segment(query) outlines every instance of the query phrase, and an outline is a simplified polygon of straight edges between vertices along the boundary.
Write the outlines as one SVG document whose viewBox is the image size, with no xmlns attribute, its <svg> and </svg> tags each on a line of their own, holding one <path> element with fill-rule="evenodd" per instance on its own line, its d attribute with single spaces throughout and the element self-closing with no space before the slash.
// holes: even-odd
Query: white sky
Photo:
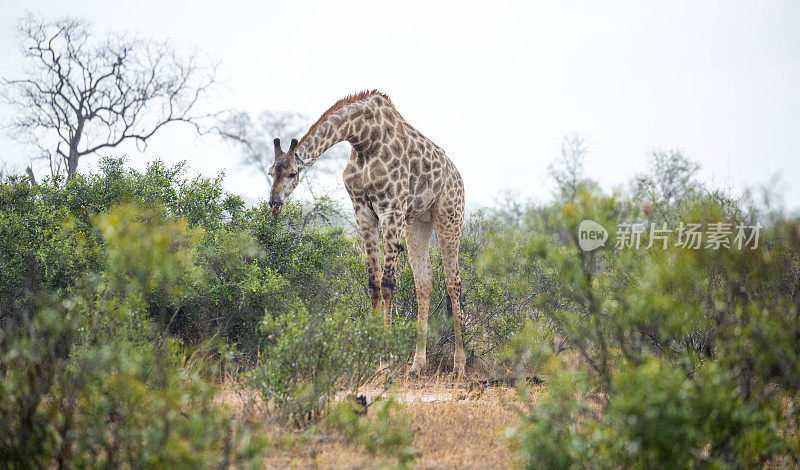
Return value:
<svg viewBox="0 0 800 470">
<path fill-rule="evenodd" d="M 788 208 L 800 208 L 800 188 L 793 180 L 800 170 L 800 151 L 795 140 L 800 127 L 800 1 L 710 2 L 685 1 L 574 2 L 464 2 L 402 1 L 390 6 L 375 2 L 248 2 L 138 0 L 134 2 L 39 0 L 0 0 L 0 76 L 16 76 L 21 62 L 13 34 L 13 22 L 28 10 L 50 16 L 69 15 L 89 18 L 97 31 L 128 30 L 171 40 L 180 48 L 196 47 L 222 61 L 216 97 L 207 103 L 208 108 L 296 110 L 314 119 L 342 95 L 375 87 L 389 94 L 403 117 L 446 150 L 465 178 L 468 201 L 473 205 L 491 203 L 499 191 L 513 189 L 525 196 L 547 197 L 546 166 L 556 155 L 563 135 L 575 131 L 585 136 L 590 147 L 588 171 L 608 189 L 645 169 L 645 155 L 651 148 L 679 148 L 702 164 L 704 179 L 718 185 L 750 186 L 764 184 L 775 174 L 782 176 L 781 190 Z M 267 196 L 262 177 L 238 166 L 235 151 L 211 137 L 197 138 L 179 124 L 163 130 L 142 156 L 127 148 L 136 167 L 157 156 L 171 162 L 188 159 L 191 169 L 211 176 L 224 169 L 228 188 L 253 200 Z M 21 149 L 4 136 L 0 140 L 0 159 L 22 166 L 26 162 Z"/>
</svg>

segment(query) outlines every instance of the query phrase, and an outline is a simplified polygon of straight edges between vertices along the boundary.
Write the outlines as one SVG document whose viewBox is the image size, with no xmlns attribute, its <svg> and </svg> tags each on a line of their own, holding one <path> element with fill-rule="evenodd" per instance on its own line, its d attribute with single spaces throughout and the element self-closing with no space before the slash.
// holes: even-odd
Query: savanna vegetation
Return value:
<svg viewBox="0 0 800 470">
<path fill-rule="evenodd" d="M 396 323 L 388 330 L 369 307 L 364 259 L 347 209 L 325 196 L 290 204 L 277 216 L 262 202 L 251 205 L 223 188 L 224 177 L 195 177 L 187 163 L 172 166 L 153 160 L 143 172 L 132 169 L 122 157 L 104 157 L 96 171 L 78 171 L 78 160 L 89 155 L 80 142 L 52 144 L 53 174 L 43 178 L 9 172 L 0 181 L 0 461 L 3 467 L 252 467 L 297 465 L 496 466 L 518 465 L 530 468 L 797 467 L 800 450 L 797 429 L 800 412 L 800 234 L 798 221 L 751 194 L 707 185 L 697 177 L 698 165 L 678 151 L 653 151 L 648 171 L 611 193 L 582 173 L 587 151 L 579 137 L 570 136 L 549 170 L 554 192 L 546 202 L 522 201 L 507 195 L 506 202 L 469 213 L 460 252 L 470 378 L 460 385 L 446 376 L 452 332 L 440 260 L 432 247 L 435 285 L 431 308 L 429 378 L 421 388 L 445 388 L 461 406 L 421 401 L 401 392 L 415 337 L 416 299 L 408 258 L 400 257 Z M 244 114 L 220 120 L 222 135 L 248 147 L 265 138 Z M 729 227 L 712 245 L 704 238 L 698 247 L 679 245 L 678 226 Z M 609 231 L 606 245 L 594 251 L 581 250 L 578 226 L 587 219 Z M 502 378 L 538 377 L 539 386 L 519 380 L 514 394 L 485 390 L 498 378 L 485 371 L 506 371 Z M 643 224 L 639 247 L 617 244 L 627 225 Z M 342 446 L 351 460 L 316 460 L 322 446 Z M 394 358 L 390 377 L 374 378 L 380 358 Z M 749 245 L 738 246 L 738 226 L 746 226 Z M 375 389 L 367 403 L 345 396 Z M 651 227 L 675 229 L 665 243 Z M 244 152 L 243 161 L 263 167 L 256 154 Z M 488 451 L 470 447 L 481 439 L 492 442 Z M 124 59 L 109 71 L 124 77 Z"/>
</svg>

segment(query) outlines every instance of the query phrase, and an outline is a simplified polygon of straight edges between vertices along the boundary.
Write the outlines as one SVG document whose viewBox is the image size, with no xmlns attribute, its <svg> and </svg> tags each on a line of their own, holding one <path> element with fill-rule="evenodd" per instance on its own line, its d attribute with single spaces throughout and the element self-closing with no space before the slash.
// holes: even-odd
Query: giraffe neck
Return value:
<svg viewBox="0 0 800 470">
<path fill-rule="evenodd" d="M 352 140 L 352 137 L 348 131 L 348 127 L 352 132 L 352 127 L 349 122 L 348 115 L 348 111 L 345 106 L 331 113 L 310 129 L 308 133 L 302 138 L 295 153 L 300 159 L 306 162 L 306 166 L 312 166 L 321 155 L 327 150 L 334 145 L 344 141 Z"/>
</svg>

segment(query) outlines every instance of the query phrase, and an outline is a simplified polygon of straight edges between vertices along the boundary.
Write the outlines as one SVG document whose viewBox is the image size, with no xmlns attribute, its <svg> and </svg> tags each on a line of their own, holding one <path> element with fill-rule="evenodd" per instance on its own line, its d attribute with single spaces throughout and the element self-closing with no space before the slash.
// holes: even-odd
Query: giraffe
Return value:
<svg viewBox="0 0 800 470">
<path fill-rule="evenodd" d="M 344 184 L 352 203 L 358 231 L 363 240 L 367 263 L 369 295 L 374 311 L 382 307 L 385 325 L 390 326 L 392 321 L 397 262 L 404 236 L 412 268 L 418 305 L 417 343 L 410 374 L 419 376 L 426 363 L 426 341 L 429 307 L 433 284 L 433 276 L 429 252 L 432 234 L 435 229 L 445 272 L 446 288 L 452 304 L 455 343 L 454 362 L 454 375 L 460 377 L 464 374 L 466 361 L 461 331 L 463 319 L 459 301 L 461 282 L 458 259 L 459 246 L 464 218 L 465 200 L 463 181 L 456 167 L 441 149 L 409 124 L 398 112 L 387 95 L 375 90 L 350 95 L 338 101 L 317 120 L 300 140 L 292 139 L 289 149 L 283 153 L 279 138 L 274 140 L 275 161 L 269 172 L 273 180 L 269 203 L 271 210 L 278 214 L 283 203 L 298 184 L 300 174 L 314 164 L 323 152 L 339 142 L 348 141 L 353 148 L 343 174 Z M 382 268 L 380 257 L 380 231 L 383 235 L 384 256 Z"/>
</svg>

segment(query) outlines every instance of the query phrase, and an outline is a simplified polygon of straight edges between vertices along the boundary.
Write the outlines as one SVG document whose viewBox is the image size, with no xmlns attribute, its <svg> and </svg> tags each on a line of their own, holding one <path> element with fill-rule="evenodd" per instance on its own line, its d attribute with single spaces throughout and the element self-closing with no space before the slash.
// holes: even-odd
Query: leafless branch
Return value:
<svg viewBox="0 0 800 470">
<path fill-rule="evenodd" d="M 256 118 L 245 112 L 229 112 L 222 115 L 213 131 L 240 151 L 242 165 L 258 169 L 271 185 L 268 171 L 273 162 L 273 149 L 272 140 L 277 137 L 286 140 L 293 138 L 301 138 L 310 125 L 310 120 L 304 115 L 294 112 L 285 112 L 263 111 Z M 325 157 L 318 160 L 315 169 L 318 173 L 325 175 L 339 171 L 349 155 L 339 147 L 334 147 L 327 152 Z"/>
<path fill-rule="evenodd" d="M 146 40 L 122 33 L 109 34 L 102 37 L 93 34 L 87 21 L 70 18 L 47 20 L 29 15 L 20 20 L 17 28 L 26 68 L 24 78 L 2 78 L 2 97 L 14 109 L 13 117 L 3 125 L 13 138 L 32 144 L 39 149 L 39 157 L 50 161 L 51 172 L 66 169 L 68 178 L 74 176 L 81 158 L 131 141 L 141 148 L 146 147 L 148 140 L 167 124 L 181 122 L 190 125 L 199 133 L 207 132 L 206 123 L 217 119 L 218 113 L 204 114 L 197 112 L 198 104 L 215 84 L 217 65 L 208 63 L 195 54 L 184 56 L 177 54 L 169 43 Z"/>
</svg>

